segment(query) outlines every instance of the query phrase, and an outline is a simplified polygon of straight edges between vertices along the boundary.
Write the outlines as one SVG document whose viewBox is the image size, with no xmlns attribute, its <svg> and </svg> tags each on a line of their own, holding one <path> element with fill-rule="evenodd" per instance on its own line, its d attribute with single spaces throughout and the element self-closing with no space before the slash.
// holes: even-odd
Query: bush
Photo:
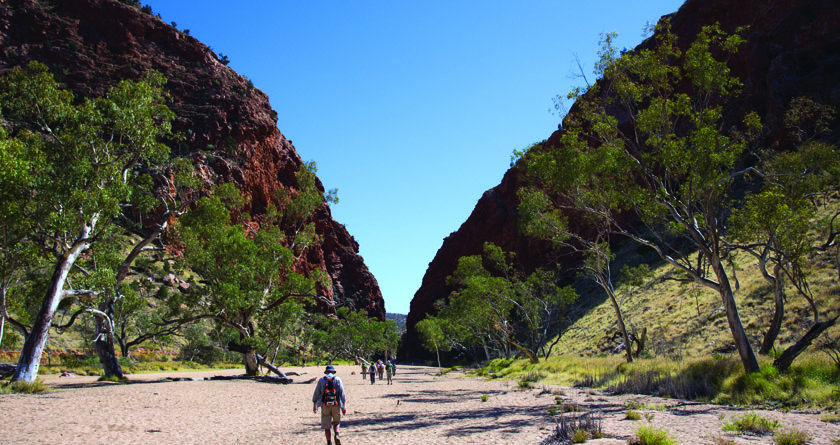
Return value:
<svg viewBox="0 0 840 445">
<path fill-rule="evenodd" d="M 625 419 L 628 420 L 641 420 L 641 414 L 638 412 L 631 409 L 626 410 L 626 415 Z"/>
</svg>

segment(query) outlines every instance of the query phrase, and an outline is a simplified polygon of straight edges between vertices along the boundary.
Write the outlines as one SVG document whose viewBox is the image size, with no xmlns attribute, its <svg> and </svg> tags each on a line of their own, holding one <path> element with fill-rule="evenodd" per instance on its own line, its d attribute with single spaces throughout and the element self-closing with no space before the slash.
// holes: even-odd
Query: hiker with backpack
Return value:
<svg viewBox="0 0 840 445">
<path fill-rule="evenodd" d="M 327 441 L 327 445 L 332 445 L 331 434 L 331 430 L 334 430 L 335 445 L 341 445 L 339 434 L 341 415 L 346 414 L 346 403 L 344 389 L 341 379 L 335 375 L 336 371 L 333 365 L 328 365 L 325 370 L 325 376 L 318 380 L 312 399 L 313 403 L 313 413 L 317 413 L 317 408 L 321 407 L 321 426 L 324 430 Z"/>
<path fill-rule="evenodd" d="M 363 381 L 366 380 L 367 376 L 367 372 L 368 368 L 367 364 L 368 363 L 363 360 L 362 359 L 361 366 L 361 372 L 363 379 Z"/>
<path fill-rule="evenodd" d="M 386 372 L 387 384 L 390 385 L 392 384 L 392 382 L 393 366 L 391 361 L 386 361 L 386 366 L 385 364 Z"/>
<path fill-rule="evenodd" d="M 371 384 L 375 384 L 376 368 L 374 363 L 371 363 L 369 368 L 370 378 L 370 382 Z"/>
</svg>

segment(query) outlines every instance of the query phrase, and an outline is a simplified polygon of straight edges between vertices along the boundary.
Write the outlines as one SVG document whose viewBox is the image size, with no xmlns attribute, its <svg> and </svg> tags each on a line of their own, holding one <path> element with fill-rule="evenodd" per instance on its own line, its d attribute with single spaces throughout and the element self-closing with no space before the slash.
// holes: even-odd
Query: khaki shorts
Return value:
<svg viewBox="0 0 840 445">
<path fill-rule="evenodd" d="M 321 423 L 322 429 L 329 429 L 333 426 L 340 424 L 341 411 L 340 406 L 336 405 L 331 407 L 326 406 L 322 406 L 321 411 Z"/>
</svg>

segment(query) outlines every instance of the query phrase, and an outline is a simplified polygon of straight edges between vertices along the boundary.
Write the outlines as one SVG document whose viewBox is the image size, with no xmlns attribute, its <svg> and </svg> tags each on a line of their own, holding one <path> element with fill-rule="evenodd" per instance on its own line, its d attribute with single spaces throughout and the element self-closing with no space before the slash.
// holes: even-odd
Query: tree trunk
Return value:
<svg viewBox="0 0 840 445">
<path fill-rule="evenodd" d="M 115 351 L 113 326 L 111 322 L 113 319 L 113 299 L 107 298 L 99 305 L 99 310 L 103 312 L 110 318 L 106 318 L 101 316 L 96 316 L 96 330 L 95 349 L 101 364 L 104 370 L 104 376 L 108 377 L 112 376 L 121 379 L 125 378 L 123 372 Z"/>
<path fill-rule="evenodd" d="M 781 265 L 777 264 L 774 268 L 774 277 L 764 274 L 766 280 L 770 281 L 774 289 L 774 313 L 767 331 L 764 337 L 760 348 L 758 352 L 761 356 L 769 354 L 773 347 L 781 328 L 784 314 L 784 295 L 783 282 L 781 274 Z"/>
<path fill-rule="evenodd" d="M 526 355 L 532 364 L 539 364 L 539 359 L 535 353 L 531 350 L 509 339 L 508 338 L 509 343 L 518 349 L 518 350 Z"/>
<path fill-rule="evenodd" d="M 243 354 L 243 360 L 245 367 L 245 374 L 248 376 L 259 376 L 259 367 L 257 359 L 257 353 L 255 349 L 250 349 L 249 351 Z"/>
<path fill-rule="evenodd" d="M 743 327 L 728 277 L 724 268 L 719 259 L 712 257 L 710 262 L 718 282 L 718 288 L 727 317 L 730 330 L 733 336 L 733 340 L 740 357 L 746 373 L 759 372 L 760 368 L 755 354 Z"/>
<path fill-rule="evenodd" d="M 264 358 L 258 354 L 255 354 L 255 357 L 258 363 L 261 364 L 283 379 L 290 379 L 281 370 L 269 362 Z"/>
<path fill-rule="evenodd" d="M 632 363 L 633 361 L 632 346 L 623 318 L 621 311 L 614 293 L 605 283 L 601 283 L 603 288 L 607 291 L 608 296 L 613 307 L 618 321 L 618 326 L 624 341 L 626 358 L 628 363 Z"/>
<path fill-rule="evenodd" d="M 838 317 L 822 322 L 815 323 L 803 337 L 793 345 L 789 347 L 778 357 L 774 360 L 773 364 L 780 372 L 788 369 L 796 358 L 810 346 L 812 342 L 826 330 L 834 325 Z"/>
<path fill-rule="evenodd" d="M 76 243 L 68 252 L 57 261 L 56 265 L 42 304 L 38 312 L 23 346 L 16 370 L 11 380 L 12 382 L 21 381 L 32 384 L 37 378 L 40 361 L 49 333 L 53 317 L 63 297 L 63 289 L 69 272 L 77 258 L 88 247 L 88 243 Z M 92 226 L 85 225 L 77 240 L 86 239 L 92 229 Z"/>
</svg>

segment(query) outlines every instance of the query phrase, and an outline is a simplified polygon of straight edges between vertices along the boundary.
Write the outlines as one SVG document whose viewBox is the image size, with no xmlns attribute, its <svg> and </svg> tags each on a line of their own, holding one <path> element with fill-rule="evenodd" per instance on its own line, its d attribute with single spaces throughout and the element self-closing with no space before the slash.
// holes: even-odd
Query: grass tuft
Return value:
<svg viewBox="0 0 840 445">
<path fill-rule="evenodd" d="M 631 420 L 635 421 L 637 420 L 641 420 L 642 416 L 639 412 L 632 409 L 628 409 L 626 412 L 626 416 L 625 419 L 627 420 Z"/>
<path fill-rule="evenodd" d="M 762 435 L 771 433 L 782 426 L 778 421 L 765 418 L 753 413 L 748 413 L 741 417 L 734 419 L 730 422 L 725 423 L 722 427 L 724 431 L 732 431 L 742 433 L 746 433 Z"/>
<path fill-rule="evenodd" d="M 126 377 L 120 378 L 114 375 L 103 375 L 97 379 L 97 381 L 102 382 L 125 383 L 129 381 Z"/>
<path fill-rule="evenodd" d="M 542 443 L 583 443 L 590 438 L 596 439 L 604 437 L 600 420 L 593 417 L 591 412 L 577 416 L 573 415 L 567 417 L 561 414 L 559 417 L 555 417 L 556 427 L 554 433 L 545 439 Z M 556 407 L 552 407 L 548 409 L 554 416 L 556 413 Z"/>
<path fill-rule="evenodd" d="M 785 429 L 774 434 L 773 441 L 774 445 L 805 445 L 811 436 L 805 431 L 795 428 Z"/>
<path fill-rule="evenodd" d="M 669 436 L 668 430 L 654 427 L 651 425 L 641 425 L 635 432 L 635 436 L 628 440 L 628 445 L 675 445 L 676 443 L 674 439 Z"/>
<path fill-rule="evenodd" d="M 32 394 L 39 394 L 50 391 L 49 389 L 39 377 L 38 379 L 31 383 L 20 381 L 0 385 L 0 392 L 5 393 Z"/>
</svg>

